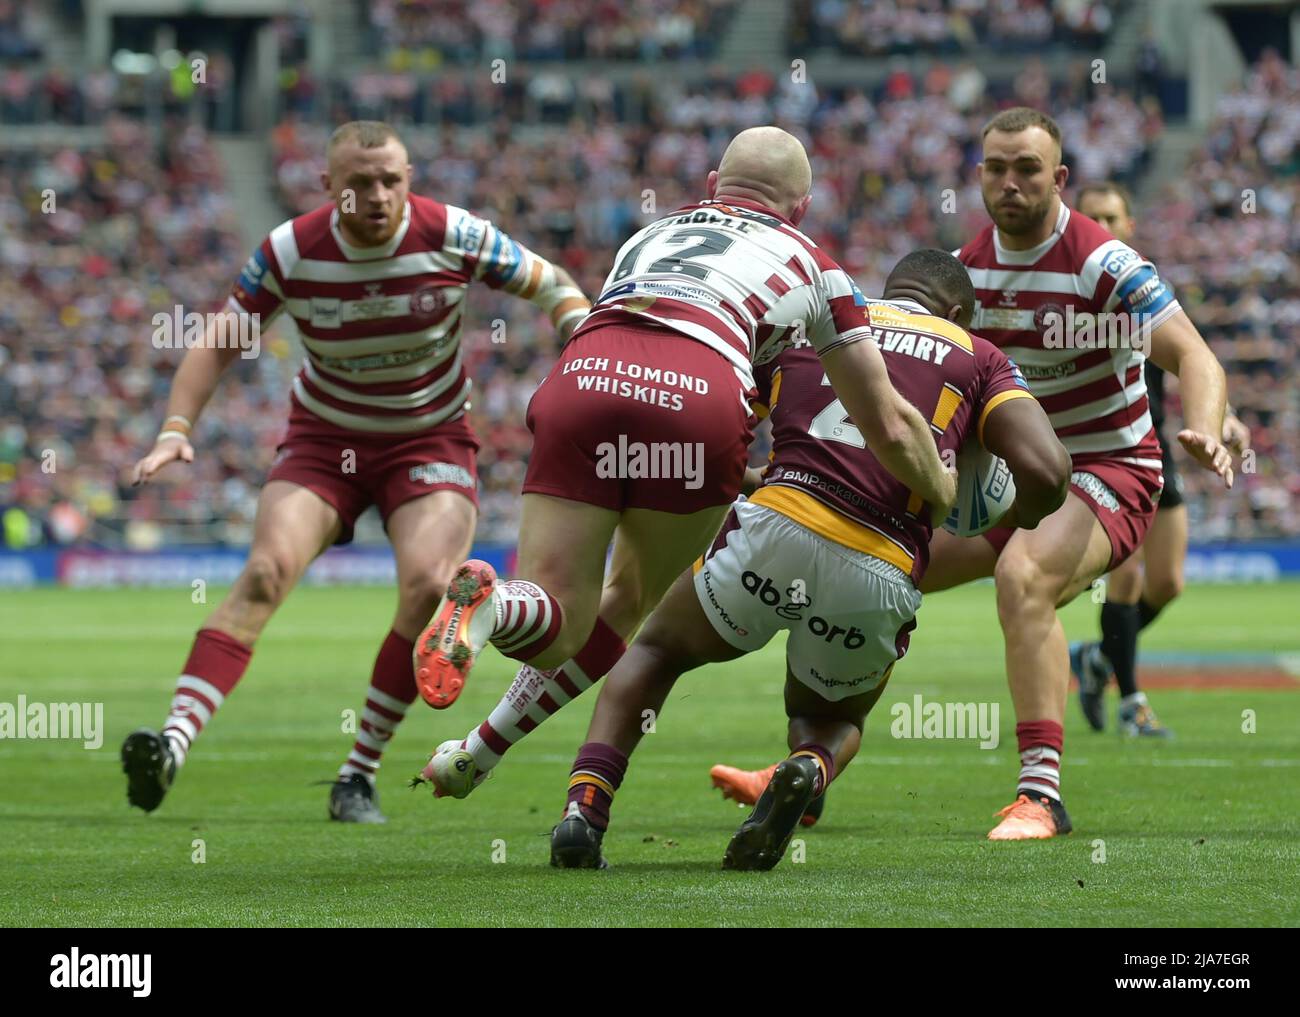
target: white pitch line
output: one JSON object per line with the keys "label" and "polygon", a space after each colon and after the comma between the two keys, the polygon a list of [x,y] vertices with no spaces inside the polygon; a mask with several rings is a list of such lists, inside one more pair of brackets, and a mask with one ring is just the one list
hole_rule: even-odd
{"label": "white pitch line", "polygon": [[1288,674],[1294,677],[1300,677],[1300,653],[1282,653],[1277,655],[1277,662],[1279,667]]}

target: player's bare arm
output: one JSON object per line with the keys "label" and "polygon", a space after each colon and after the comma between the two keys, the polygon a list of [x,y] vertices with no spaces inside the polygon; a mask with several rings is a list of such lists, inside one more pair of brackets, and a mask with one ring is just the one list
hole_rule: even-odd
{"label": "player's bare arm", "polygon": [[1071,457],[1057,437],[1042,406],[1035,399],[1011,399],[996,405],[989,413],[983,425],[982,440],[985,448],[1005,461],[1015,480],[1017,498],[999,525],[1028,529],[1035,529],[1040,521],[1061,507],[1067,497],[1071,474]]}
{"label": "player's bare arm", "polygon": [[1178,377],[1185,427],[1177,435],[1180,444],[1202,467],[1219,475],[1228,489],[1232,487],[1234,478],[1230,454],[1223,441],[1226,400],[1226,379],[1223,369],[1185,312],[1178,310],[1152,332],[1150,356],[1156,365]]}
{"label": "player's bare arm", "polygon": [[[1131,214],[1127,193],[1114,183],[1088,185],[1080,192],[1079,211],[1101,224],[1119,239],[1127,243],[1132,241],[1136,231],[1136,223]],[[1208,421],[1201,428],[1187,422],[1187,430],[1204,435],[1219,433],[1221,442],[1237,455],[1241,455],[1249,443],[1249,429],[1228,409],[1224,414],[1221,431],[1208,430]],[[1182,338],[1175,342],[1175,348],[1187,351],[1202,351],[1194,357],[1194,361],[1201,361],[1201,369],[1209,375],[1213,373],[1204,361],[1205,356],[1213,357],[1189,319],[1184,327],[1173,330]],[[1166,367],[1152,355],[1158,366]],[[1201,463],[1206,464],[1200,456],[1196,456]],[[1195,338],[1186,335],[1189,330]]]}
{"label": "player's bare arm", "polygon": [[946,517],[956,497],[956,476],[943,465],[929,426],[917,409],[897,392],[890,382],[881,352],[873,341],[863,340],[832,350],[823,360],[823,365],[834,389],[855,424],[861,431],[870,450],[882,465],[932,507],[932,518],[940,520]]}
{"label": "player's bare arm", "polygon": [[147,482],[169,463],[177,460],[192,462],[195,454],[190,437],[200,414],[212,396],[221,376],[232,361],[241,354],[238,345],[219,342],[221,337],[237,327],[238,313],[227,310],[208,318],[204,343],[187,350],[173,380],[163,425],[152,449],[136,463],[132,475],[132,483],[137,486]]}

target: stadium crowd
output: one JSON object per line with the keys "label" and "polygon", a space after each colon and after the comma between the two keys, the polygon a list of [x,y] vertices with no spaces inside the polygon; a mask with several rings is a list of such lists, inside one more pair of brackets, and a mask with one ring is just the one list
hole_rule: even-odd
{"label": "stadium crowd", "polygon": [[1269,50],[1250,72],[1244,88],[1221,99],[1217,118],[1183,176],[1167,183],[1162,201],[1138,212],[1138,244],[1160,267],[1227,370],[1230,400],[1251,429],[1255,471],[1238,473],[1238,491],[1228,498],[1211,496],[1215,486],[1199,470],[1184,469],[1192,533],[1202,539],[1300,533],[1300,295],[1295,283],[1300,277],[1300,71]]}
{"label": "stadium crowd", "polygon": [[[202,130],[191,125],[167,130],[159,152],[136,122],[113,117],[103,148],[0,154],[0,335],[0,507],[9,546],[90,541],[144,547],[177,540],[246,541],[257,489],[284,426],[287,380],[297,366],[290,326],[277,325],[265,339],[261,358],[238,362],[199,425],[197,462],[138,492],[127,486],[126,471],[154,434],[180,351],[155,348],[149,340],[151,315],[179,304],[202,311],[219,307],[245,258],[215,156]],[[566,265],[589,293],[597,293],[617,247],[638,225],[692,197],[732,131],[766,119],[804,136],[814,158],[815,198],[805,226],[872,293],[901,254],[918,246],[955,247],[986,220],[972,173],[982,124],[996,107],[1022,101],[1052,109],[1062,124],[1075,182],[1139,175],[1162,126],[1158,105],[1111,88],[1095,91],[1077,67],[1054,82],[1039,64],[1013,81],[986,86],[973,68],[935,69],[919,80],[899,71],[877,93],[820,91],[751,74],[740,80],[622,98],[643,112],[629,122],[608,94],[559,127],[513,132],[502,115],[482,128],[407,132],[418,191],[487,215],[523,242]],[[1230,497],[1215,496],[1190,466],[1186,470],[1197,537],[1300,535],[1297,388],[1300,306],[1288,281],[1300,277],[1298,72],[1268,56],[1231,97],[1192,165],[1156,206],[1138,209],[1140,247],[1155,259],[1229,369],[1232,399],[1255,432],[1256,468]],[[516,532],[519,489],[531,441],[523,422],[527,400],[558,352],[548,325],[528,304],[472,288],[464,342],[476,390],[470,415],[483,443],[480,540],[511,540]],[[289,114],[274,131],[275,182],[288,215],[315,207],[325,132]],[[57,212],[41,211],[44,190],[57,194]],[[374,522],[358,529],[358,540],[379,536]],[[1252,212],[1240,206],[1247,189],[1256,197]]]}
{"label": "stadium crowd", "polygon": [[595,4],[561,0],[375,0],[366,7],[370,56],[381,57],[393,69],[433,68],[449,63],[478,63],[495,58],[529,60],[639,60],[654,61],[711,56],[737,0],[599,0]]}
{"label": "stadium crowd", "polygon": [[1005,50],[1031,50],[1056,41],[1081,46],[1098,46],[1104,41],[1114,21],[1115,0],[886,0],[798,0],[791,7],[788,23],[788,51],[793,55],[823,48],[837,51],[847,56],[901,54],[924,52],[952,54],[992,43]]}
{"label": "stadium crowd", "polygon": [[111,117],[102,147],[7,150],[0,154],[0,509],[6,546],[87,542],[148,547],[165,539],[238,540],[246,538],[260,478],[273,449],[284,410],[285,380],[275,376],[275,356],[242,362],[210,409],[203,455],[169,487],[132,492],[124,469],[152,442],[173,370],[185,350],[155,346],[153,316],[177,306],[205,310],[220,306],[244,258],[236,217],[220,177],[220,163],[205,132],[179,123],[164,131],[161,152],[140,122]]}
{"label": "stadium crowd", "polygon": [[11,60],[24,60],[38,58],[42,52],[39,33],[33,26],[33,21],[38,15],[38,5],[32,0],[0,0],[0,59]]}

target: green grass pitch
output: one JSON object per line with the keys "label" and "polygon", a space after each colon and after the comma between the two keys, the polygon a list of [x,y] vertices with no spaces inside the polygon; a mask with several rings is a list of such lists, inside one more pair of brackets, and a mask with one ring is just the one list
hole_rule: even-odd
{"label": "green grass pitch", "polygon": [[[863,751],[831,789],[824,822],[802,837],[802,863],[787,858],[770,873],[722,873],[721,853],[744,813],[708,786],[710,764],[765,765],[784,753],[781,647],[685,677],[637,755],[614,806],[606,872],[555,871],[548,867],[548,831],[561,810],[568,769],[592,708],[593,691],[537,731],[466,801],[437,801],[404,785],[437,743],[477,725],[504,688],[514,667],[490,650],[457,706],[438,714],[417,703],[391,746],[378,782],[389,825],[356,828],[327,822],[325,786],[351,745],[342,712],[360,708],[374,653],[388,625],[394,597],[388,590],[300,589],[265,633],[246,679],[201,738],[162,809],[149,816],[128,808],[117,753],[122,737],[135,726],[161,724],[191,636],[211,605],[192,605],[189,590],[82,592],[45,589],[0,594],[0,702],[98,701],[104,703],[105,742],[96,752],[70,741],[0,740],[5,790],[0,799],[0,923],[9,926],[326,925],[818,925],[1092,925],[1295,925],[1300,922],[1300,697],[1294,689],[1159,690],[1152,701],[1178,738],[1170,744],[1133,743],[1087,730],[1073,701],[1068,713],[1062,784],[1076,832],[1050,842],[995,844],[985,840],[995,810],[1009,802],[1017,770],[1014,731],[991,587],[985,585],[928,597],[910,652],[868,724]],[[1300,652],[1299,585],[1192,587],[1142,644],[1149,650],[1284,653]],[[1001,703],[1000,747],[985,752],[972,741],[893,739],[890,708],[918,693],[928,700]],[[1072,638],[1095,633],[1097,609],[1084,597],[1063,613]],[[1246,710],[1253,711],[1255,733],[1242,732]]]}

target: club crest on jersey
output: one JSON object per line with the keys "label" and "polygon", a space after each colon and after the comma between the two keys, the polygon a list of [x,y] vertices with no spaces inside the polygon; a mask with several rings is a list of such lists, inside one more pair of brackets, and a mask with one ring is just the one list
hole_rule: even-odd
{"label": "club crest on jersey", "polygon": [[1016,289],[1007,289],[1002,291],[1000,302],[1003,306],[1010,307],[1015,307],[1017,300],[1019,291]]}
{"label": "club crest on jersey", "polygon": [[1043,333],[1053,326],[1060,327],[1057,323],[1065,317],[1065,307],[1059,303],[1052,302],[1043,304],[1033,311],[1033,324],[1036,331]]}
{"label": "club crest on jersey", "polygon": [[413,291],[410,295],[410,308],[411,314],[417,317],[431,317],[444,309],[447,305],[447,297],[443,287],[433,284],[426,284]]}

